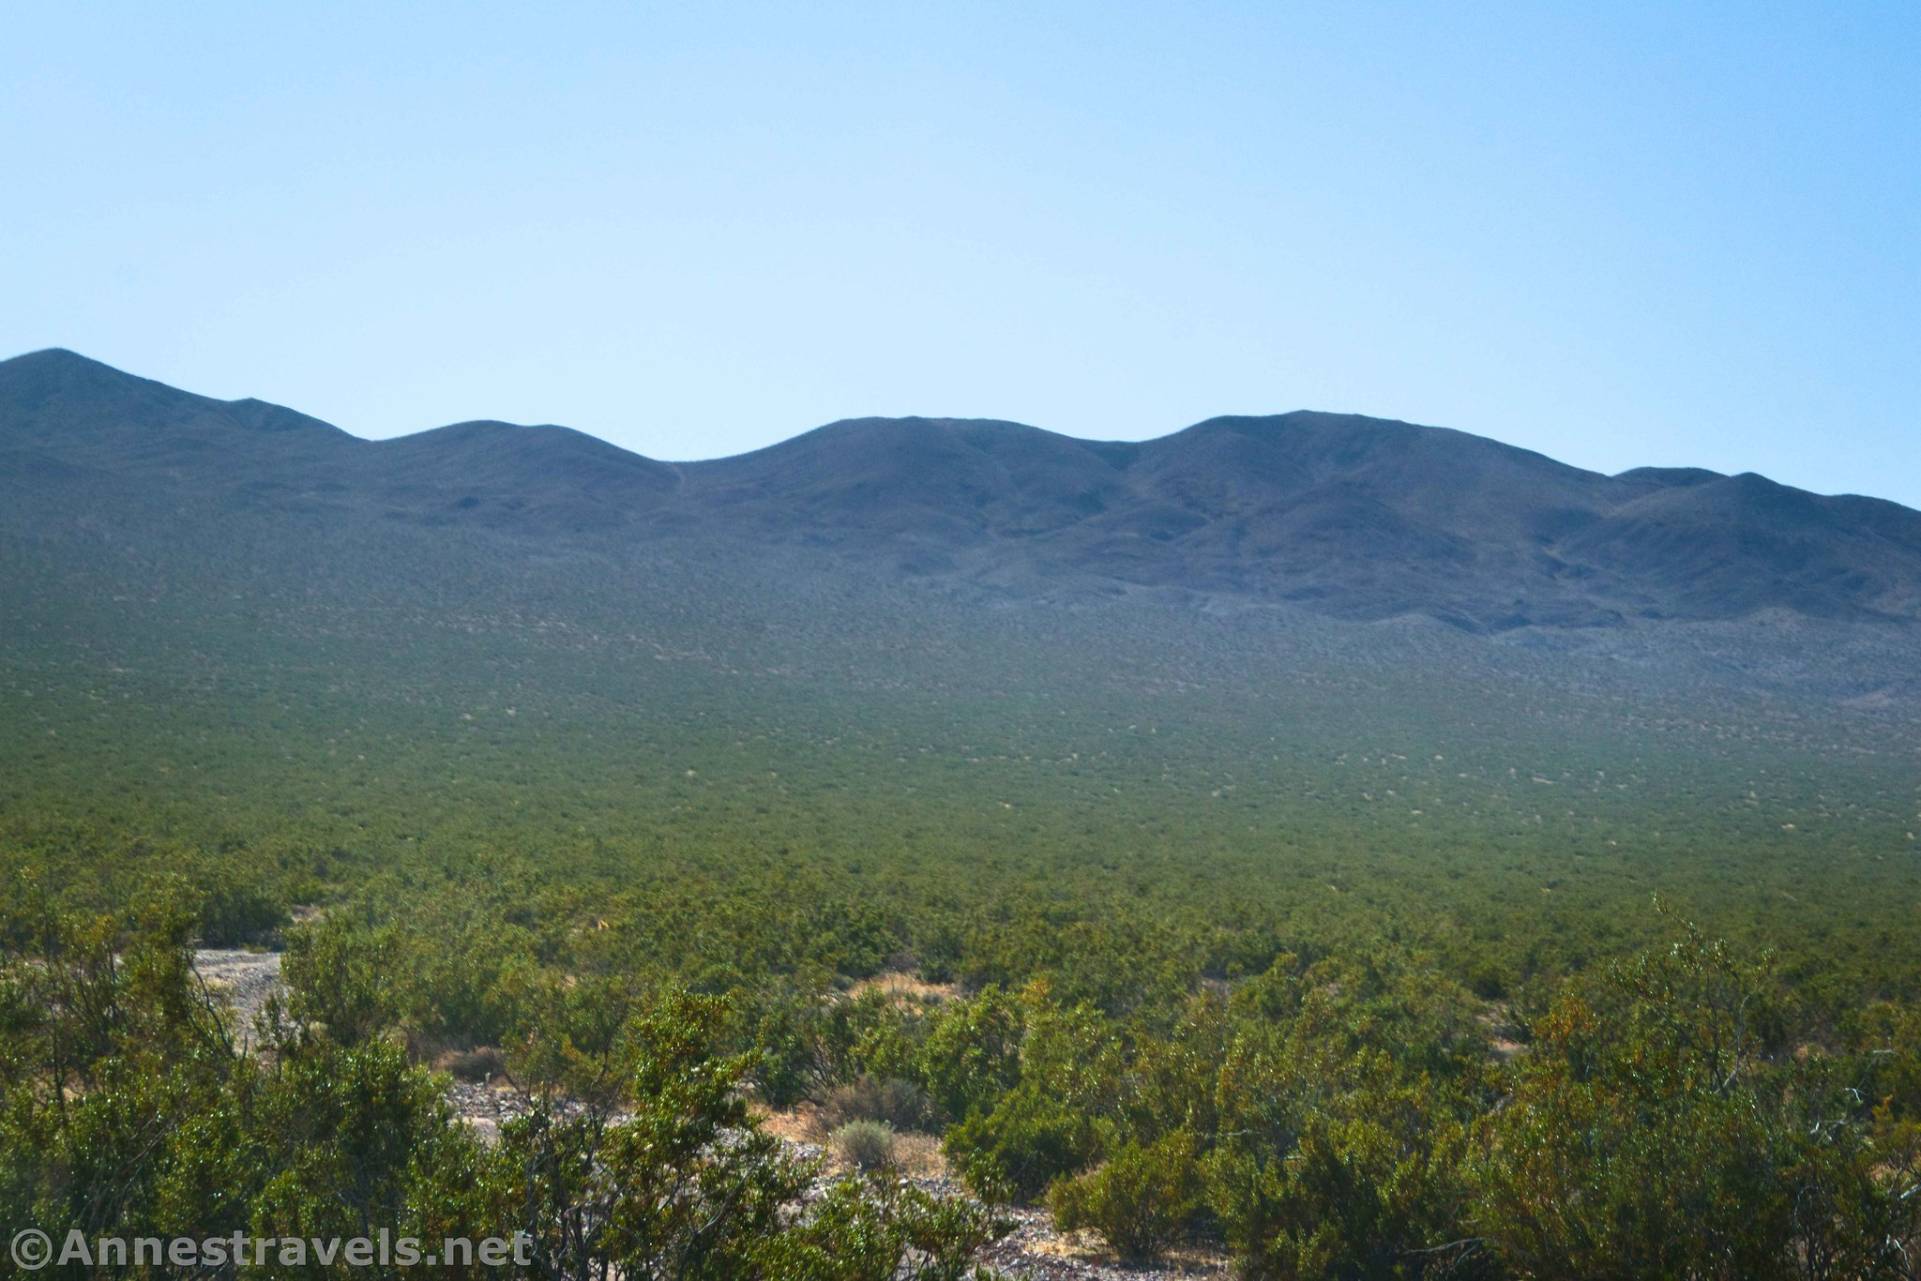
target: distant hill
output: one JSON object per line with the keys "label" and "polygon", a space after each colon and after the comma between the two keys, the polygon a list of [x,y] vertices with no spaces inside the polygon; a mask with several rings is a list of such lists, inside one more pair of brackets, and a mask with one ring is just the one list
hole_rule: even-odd
{"label": "distant hill", "polygon": [[[1276,606],[1349,621],[1428,618],[1464,632],[1571,631],[1790,617],[1906,630],[1921,620],[1921,513],[1875,499],[1819,496],[1753,476],[1646,467],[1607,477],[1463,432],[1315,411],[1212,419],[1147,443],[1088,442],[1005,421],[922,419],[848,419],[740,457],[681,464],[652,461],[566,428],[470,422],[376,443],[263,401],[215,401],[132,376],[64,350],[47,350],[0,363],[0,532],[45,547],[87,538],[129,538],[163,560],[177,541],[183,556],[265,555],[261,544],[407,527],[459,540],[469,558],[582,557],[663,548],[720,562],[768,547],[803,556],[813,572],[909,583],[1000,600],[1072,603],[1146,595],[1207,608]],[[221,522],[245,513],[247,548],[233,545]]]}

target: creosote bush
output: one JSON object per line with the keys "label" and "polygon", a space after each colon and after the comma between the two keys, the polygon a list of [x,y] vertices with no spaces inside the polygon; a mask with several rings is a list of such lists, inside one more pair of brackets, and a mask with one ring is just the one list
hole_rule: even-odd
{"label": "creosote bush", "polygon": [[1151,1143],[1128,1142],[1095,1169],[1077,1177],[1056,1182],[1048,1193],[1048,1205],[1059,1228],[1068,1231],[1091,1227],[1122,1256],[1133,1261],[1152,1261],[1178,1240],[1202,1206],[1202,1183],[1194,1135],[1178,1130]]}

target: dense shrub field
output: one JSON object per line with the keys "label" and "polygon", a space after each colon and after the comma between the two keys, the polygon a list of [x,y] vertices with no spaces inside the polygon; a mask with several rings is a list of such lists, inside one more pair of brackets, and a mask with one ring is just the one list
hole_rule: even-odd
{"label": "dense shrub field", "polygon": [[[959,1276],[991,1227],[991,1210],[927,1198],[889,1175],[886,1136],[924,1131],[982,1203],[1039,1203],[1135,1260],[1201,1241],[1254,1277],[1733,1278],[1921,1276],[1921,922],[1916,733],[1902,718],[1652,684],[1606,663],[1580,668],[1421,633],[1346,655],[1339,630],[1127,612],[909,610],[861,598],[724,626],[663,590],[643,625],[610,617],[284,608],[148,612],[143,632],[20,603],[0,663],[0,868],[0,1222],[138,1235],[530,1232],[543,1276]],[[283,948],[287,992],[259,1029],[242,1029],[204,998],[188,962],[196,945]],[[435,1064],[496,1064],[532,1103],[488,1143],[453,1118]],[[756,1118],[812,1104],[864,1166],[812,1201],[810,1171]]]}

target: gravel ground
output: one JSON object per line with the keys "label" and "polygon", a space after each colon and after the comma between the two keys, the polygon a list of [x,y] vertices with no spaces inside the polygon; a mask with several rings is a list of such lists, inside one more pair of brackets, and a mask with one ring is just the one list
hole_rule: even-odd
{"label": "gravel ground", "polygon": [[281,955],[274,952],[253,952],[235,949],[202,949],[195,953],[194,967],[211,994],[226,1004],[235,1014],[234,1035],[243,1048],[252,1044],[255,1021],[269,998],[281,989]]}

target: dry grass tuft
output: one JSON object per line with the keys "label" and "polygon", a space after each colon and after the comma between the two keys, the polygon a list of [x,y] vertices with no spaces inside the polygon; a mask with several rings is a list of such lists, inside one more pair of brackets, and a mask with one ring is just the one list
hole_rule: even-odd
{"label": "dry grass tuft", "polygon": [[857,982],[849,989],[850,996],[858,998],[871,992],[880,992],[898,1002],[925,1005],[935,1004],[958,998],[961,994],[959,986],[953,983],[930,983],[913,974],[900,971],[888,971]]}
{"label": "dry grass tuft", "polygon": [[448,1049],[435,1057],[433,1064],[434,1070],[448,1073],[458,1080],[469,1082],[484,1082],[504,1074],[506,1066],[505,1057],[500,1049],[488,1045],[467,1049]]}

